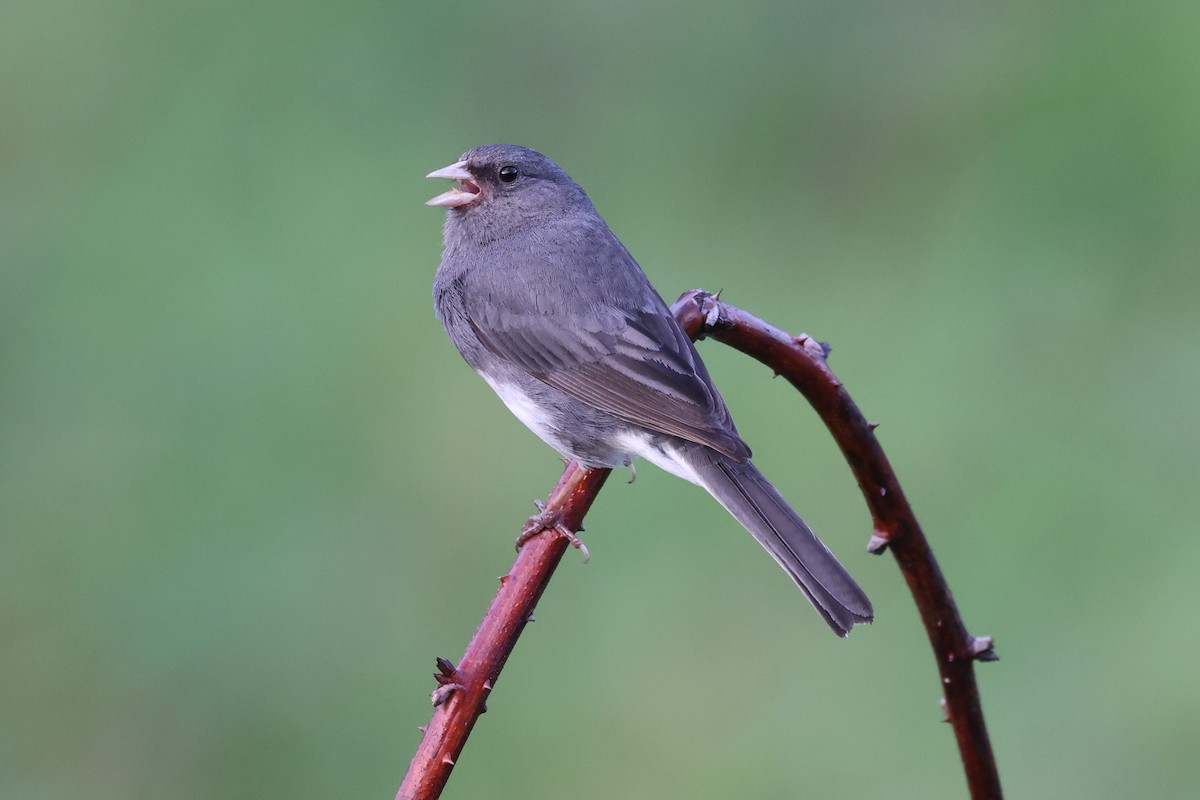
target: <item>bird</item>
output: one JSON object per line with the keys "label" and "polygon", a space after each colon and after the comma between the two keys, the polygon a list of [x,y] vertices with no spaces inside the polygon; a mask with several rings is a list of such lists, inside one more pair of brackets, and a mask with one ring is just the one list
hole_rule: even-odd
{"label": "bird", "polygon": [[495,144],[476,147],[427,177],[457,181],[456,186],[426,202],[445,209],[442,256],[433,285],[435,311],[454,346],[521,422],[564,457],[590,469],[630,465],[636,456],[705,489],[760,543],[799,587],[832,630],[844,638],[855,624],[872,622],[873,608],[862,588],[750,460],[751,449],[740,436],[725,403],[694,346],[631,254],[611,231],[581,187],[550,158],[523,146]]}

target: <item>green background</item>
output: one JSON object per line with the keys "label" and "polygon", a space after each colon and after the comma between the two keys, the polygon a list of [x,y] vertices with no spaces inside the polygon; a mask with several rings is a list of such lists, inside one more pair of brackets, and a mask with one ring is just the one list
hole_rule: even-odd
{"label": "green background", "polygon": [[[1001,662],[978,670],[1004,786],[1013,798],[1195,797],[1200,791],[1196,623],[1200,248],[1200,4],[1163,2],[861,3],[92,3],[18,0],[0,10],[0,788],[3,798],[391,798],[427,721],[435,655],[457,659],[510,561],[517,528],[559,475],[557,457],[516,422],[450,347],[430,308],[443,213],[421,203],[447,186],[421,177],[481,142],[519,142],[547,152],[574,175],[668,299],[700,285],[783,327],[833,342],[832,365],[873,420],[974,632],[995,635]],[[588,520],[589,566],[570,553],[506,670],[445,797],[603,798],[960,797],[964,784],[927,642],[894,562],[864,554],[870,523],[850,474],[812,412],[781,380],[713,342],[700,346],[760,464],[846,562],[875,601],[878,621],[842,642],[831,635],[769,558],[700,491],[646,466],[633,487],[614,477]]]}

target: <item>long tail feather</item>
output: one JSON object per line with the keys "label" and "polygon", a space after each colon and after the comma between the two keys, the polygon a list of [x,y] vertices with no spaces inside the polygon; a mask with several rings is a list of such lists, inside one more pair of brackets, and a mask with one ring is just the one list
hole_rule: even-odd
{"label": "long tail feather", "polygon": [[742,524],[794,580],[817,610],[838,635],[845,636],[856,623],[869,623],[873,618],[873,610],[869,599],[837,559],[792,509],[768,480],[749,462],[737,463],[706,448],[703,453],[695,452],[690,464],[703,487]]}

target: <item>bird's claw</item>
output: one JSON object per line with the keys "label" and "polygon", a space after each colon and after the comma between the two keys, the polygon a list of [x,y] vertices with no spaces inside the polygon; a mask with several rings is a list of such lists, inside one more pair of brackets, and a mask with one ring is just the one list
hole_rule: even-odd
{"label": "bird's claw", "polygon": [[560,524],[559,514],[547,512],[545,502],[535,499],[534,503],[540,513],[530,517],[523,526],[521,535],[517,539],[515,545],[518,552],[526,542],[543,531],[554,529]]}
{"label": "bird's claw", "polygon": [[579,537],[574,533],[561,526],[555,530],[558,534],[567,540],[570,545],[581,552],[583,557],[583,564],[587,564],[590,560],[590,554],[587,547]]}

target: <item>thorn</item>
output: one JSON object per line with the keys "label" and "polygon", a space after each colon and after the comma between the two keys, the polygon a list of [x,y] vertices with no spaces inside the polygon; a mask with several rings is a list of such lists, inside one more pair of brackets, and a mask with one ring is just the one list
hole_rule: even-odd
{"label": "thorn", "polygon": [[427,726],[417,726],[417,729],[424,735],[427,731]]}
{"label": "thorn", "polygon": [[715,301],[719,301],[721,295],[723,291],[723,288],[720,288],[713,296],[712,294],[712,299]]}
{"label": "thorn", "polygon": [[878,422],[868,422],[868,426],[869,430],[874,431],[879,427],[880,423]]}
{"label": "thorn", "polygon": [[835,389],[839,389],[843,388],[844,384],[843,382],[836,378],[832,378],[831,382]]}
{"label": "thorn", "polygon": [[803,333],[793,337],[793,343],[802,347],[807,343],[810,339],[809,335]]}
{"label": "thorn", "polygon": [[526,623],[531,623],[536,621],[535,614],[532,610],[526,615]]}
{"label": "thorn", "polygon": [[498,577],[498,579],[502,587],[506,585],[511,578],[510,574],[506,574]]}
{"label": "thorn", "polygon": [[442,757],[442,763],[451,766],[455,766],[455,759],[450,755],[448,754]]}
{"label": "thorn", "polygon": [[490,692],[493,688],[494,684],[492,680],[489,679],[484,681],[483,685],[483,689]]}
{"label": "thorn", "polygon": [[942,712],[942,717],[941,721],[945,723],[950,723],[950,718],[949,711],[947,702],[943,696],[939,702]]}

